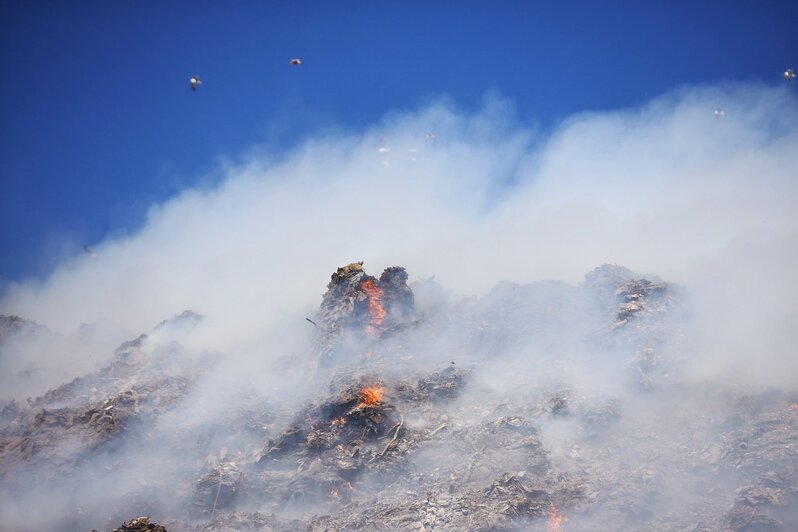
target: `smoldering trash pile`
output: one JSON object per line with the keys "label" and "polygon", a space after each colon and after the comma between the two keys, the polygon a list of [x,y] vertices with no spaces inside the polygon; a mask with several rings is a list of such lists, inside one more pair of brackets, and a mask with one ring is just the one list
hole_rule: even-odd
{"label": "smoldering trash pile", "polygon": [[[0,530],[226,531],[231,530],[518,530],[563,531],[580,530],[785,531],[798,529],[798,394],[796,389],[749,390],[712,382],[694,383],[682,376],[695,347],[685,318],[690,304],[686,289],[612,265],[598,267],[578,286],[552,281],[521,285],[500,281],[485,297],[461,299],[430,279],[409,283],[404,267],[387,268],[378,278],[367,274],[362,263],[352,263],[335,271],[316,315],[308,317],[305,351],[276,357],[268,368],[284,385],[277,393],[240,385],[228,386],[223,399],[208,391],[225,353],[197,352],[182,342],[205,318],[189,311],[163,323],[150,332],[120,346],[106,365],[33,398],[11,401],[0,411],[0,479],[3,500]],[[0,334],[3,347],[30,331],[51,335],[45,328],[17,317],[2,317]]]}

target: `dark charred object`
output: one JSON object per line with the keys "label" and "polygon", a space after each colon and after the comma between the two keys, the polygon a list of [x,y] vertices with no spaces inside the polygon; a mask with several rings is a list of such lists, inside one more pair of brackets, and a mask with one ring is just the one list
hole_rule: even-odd
{"label": "dark charred object", "polygon": [[124,523],[118,528],[114,529],[113,532],[167,532],[166,528],[155,523],[150,522],[150,516],[143,516],[131,520],[130,522]]}

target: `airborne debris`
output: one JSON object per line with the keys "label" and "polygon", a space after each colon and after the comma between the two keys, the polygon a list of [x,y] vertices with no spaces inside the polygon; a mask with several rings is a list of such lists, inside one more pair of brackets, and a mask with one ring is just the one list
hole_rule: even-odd
{"label": "airborne debris", "polygon": [[87,244],[85,244],[83,248],[85,253],[86,253],[92,258],[97,258],[97,253]]}
{"label": "airborne debris", "polygon": [[785,80],[790,81],[794,80],[796,76],[794,69],[790,68],[788,68],[784,73],[783,75],[785,79]]}
{"label": "airborne debris", "polygon": [[290,60],[290,64],[295,66],[299,66],[303,64],[302,60],[298,58],[293,58]]}
{"label": "airborne debris", "polygon": [[192,91],[196,91],[199,86],[202,85],[202,81],[200,77],[200,76],[195,74],[195,75],[190,78],[190,87]]}
{"label": "airborne debris", "polygon": [[721,108],[717,108],[714,112],[714,116],[717,118],[723,118],[725,115],[725,110]]}

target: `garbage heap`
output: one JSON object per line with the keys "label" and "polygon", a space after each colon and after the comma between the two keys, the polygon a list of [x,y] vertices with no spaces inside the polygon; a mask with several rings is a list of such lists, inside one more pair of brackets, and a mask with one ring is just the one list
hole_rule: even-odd
{"label": "garbage heap", "polygon": [[319,351],[321,367],[334,365],[343,352],[350,351],[354,343],[362,344],[376,341],[395,332],[413,322],[414,314],[414,296],[407,283],[408,276],[404,268],[396,266],[386,268],[378,278],[369,275],[365,272],[362,262],[355,262],[339,268],[332,276],[322,301],[316,322],[321,331]]}

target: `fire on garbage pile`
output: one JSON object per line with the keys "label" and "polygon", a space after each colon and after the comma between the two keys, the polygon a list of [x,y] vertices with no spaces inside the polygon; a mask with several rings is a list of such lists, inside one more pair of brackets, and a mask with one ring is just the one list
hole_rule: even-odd
{"label": "fire on garbage pile", "polygon": [[[791,530],[798,524],[798,393],[794,390],[747,391],[682,380],[686,332],[680,319],[685,307],[684,289],[654,278],[647,279],[619,266],[604,265],[589,273],[579,286],[550,282],[519,285],[503,282],[483,297],[446,299],[432,280],[409,284],[406,269],[392,266],[374,278],[358,261],[337,269],[306,332],[308,350],[270,367],[283,380],[283,368],[301,368],[301,378],[284,384],[296,397],[245,388],[240,381],[208,388],[222,378],[218,359],[204,352],[200,357],[169,336],[171,328],[183,330],[201,323],[202,317],[186,312],[119,348],[108,365],[29,400],[9,403],[0,413],[0,476],[7,498],[39,505],[39,490],[48,485],[61,494],[50,525],[66,529],[173,532],[239,530],[522,530],[569,532],[580,530]],[[18,318],[10,320],[2,342],[23,328]],[[29,514],[17,529],[35,529]]]}

